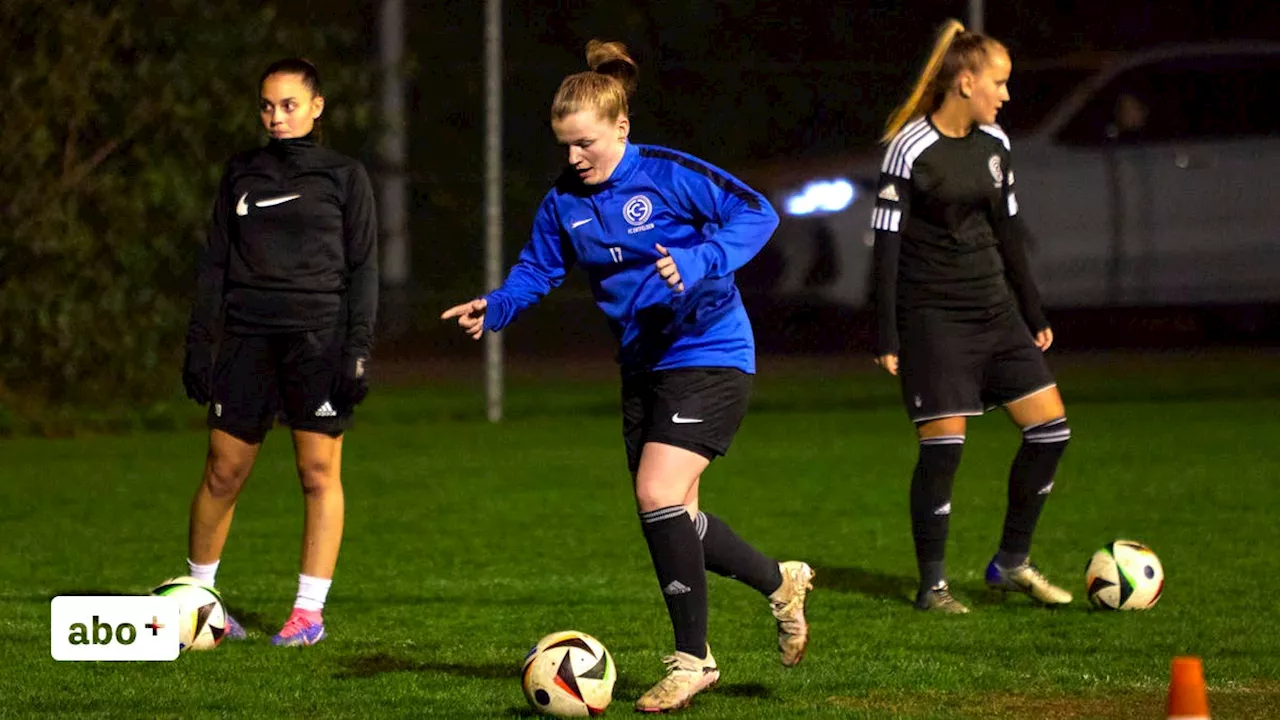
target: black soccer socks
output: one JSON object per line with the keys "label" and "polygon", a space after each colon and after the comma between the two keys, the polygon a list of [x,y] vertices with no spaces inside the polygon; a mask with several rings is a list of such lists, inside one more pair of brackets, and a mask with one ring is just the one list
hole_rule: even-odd
{"label": "black soccer socks", "polygon": [[1055,471],[1072,434],[1065,417],[1023,429],[1023,441],[1011,467],[1008,488],[1008,506],[996,562],[1003,567],[1016,567],[1028,558],[1032,536],[1042,509],[1052,489]]}
{"label": "black soccer socks", "polygon": [[944,435],[920,439],[919,457],[913,473],[910,492],[910,507],[912,518],[912,529],[922,589],[934,587],[945,578],[944,564],[945,548],[949,527],[953,481],[961,459],[965,439],[965,435]]}
{"label": "black soccer socks", "polygon": [[703,659],[707,652],[708,604],[703,545],[684,505],[675,505],[640,513],[642,528],[672,623],[675,636],[676,650]]}
{"label": "black soccer socks", "polygon": [[767,596],[777,590],[782,585],[782,576],[778,562],[762,553],[741,538],[725,523],[715,516],[700,511],[694,519],[695,528],[702,541],[706,569],[723,576],[739,580]]}

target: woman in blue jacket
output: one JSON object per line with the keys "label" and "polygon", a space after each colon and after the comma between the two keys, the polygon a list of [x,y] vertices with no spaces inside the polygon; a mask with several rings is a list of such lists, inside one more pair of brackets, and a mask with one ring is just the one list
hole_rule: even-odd
{"label": "woman in blue jacket", "polygon": [[638,68],[622,44],[591,41],[586,48],[590,70],[565,77],[552,102],[551,124],[559,144],[567,149],[567,167],[538,209],[531,237],[500,289],[443,312],[442,319],[456,318],[463,331],[478,340],[485,329],[497,332],[559,285],[574,264],[587,270],[595,302],[603,310],[618,341],[622,380],[623,434],[642,527],[674,628],[676,652],[665,659],[669,674],[637,701],[638,711],[678,709],[719,679],[719,670],[707,646],[707,570],[740,580],[768,596],[777,624],[783,665],[793,666],[803,657],[809,634],[803,608],[814,572],[803,561],[776,563],[741,539],[721,520],[698,509],[699,480],[713,458],[725,454],[746,412],[755,366],[753,333],[733,275],[763,248],[779,221],[766,199],[722,170],[676,150],[629,143],[628,95],[634,87]]}

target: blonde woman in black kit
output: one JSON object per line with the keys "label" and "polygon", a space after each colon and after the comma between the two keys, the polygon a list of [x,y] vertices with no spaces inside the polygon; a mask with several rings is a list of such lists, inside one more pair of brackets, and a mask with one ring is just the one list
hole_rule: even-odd
{"label": "blonde woman in black kit", "polygon": [[[276,645],[311,645],[326,637],[322,614],[343,535],[344,501],[340,470],[344,435],[354,408],[367,394],[367,373],[377,301],[377,223],[370,181],[361,163],[316,144],[316,125],[325,105],[316,68],[306,60],[286,59],[269,66],[260,81],[259,115],[270,137],[266,145],[237,154],[228,162],[215,204],[207,242],[198,264],[197,291],[189,325],[183,379],[189,397],[209,408],[210,441],[203,477],[191,507],[188,559],[189,574],[212,585],[240,490],[277,415],[290,427],[306,511],[299,583],[293,611],[273,641]],[[243,636],[243,629],[231,621],[228,633]]]}
{"label": "blonde woman in black kit", "polygon": [[1019,215],[1009,138],[995,122],[998,109],[1009,100],[1010,55],[1002,44],[950,20],[941,30],[931,56],[908,101],[893,114],[883,140],[888,143],[872,223],[875,233],[875,292],[878,319],[877,364],[900,379],[903,399],[919,439],[919,457],[911,482],[910,506],[920,580],[916,608],[947,613],[967,613],[968,609],[950,594],[943,564],[952,501],[952,485],[964,445],[967,418],[1001,406],[1021,430],[1023,441],[1010,469],[1007,510],[1000,547],[985,571],[988,587],[1022,593],[1047,606],[1069,604],[1072,595],[1050,583],[1029,560],[1031,538],[1070,435],[1062,400],[1043,354],[1054,343],[1026,257],[1028,231]]}

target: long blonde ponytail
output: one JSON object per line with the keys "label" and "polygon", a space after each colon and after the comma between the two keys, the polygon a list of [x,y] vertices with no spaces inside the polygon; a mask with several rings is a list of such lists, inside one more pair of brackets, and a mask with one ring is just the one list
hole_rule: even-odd
{"label": "long blonde ponytail", "polygon": [[907,122],[927,112],[927,105],[933,101],[932,91],[955,37],[966,30],[958,20],[949,19],[940,28],[931,53],[919,75],[909,97],[891,115],[881,139],[884,143],[891,141]]}

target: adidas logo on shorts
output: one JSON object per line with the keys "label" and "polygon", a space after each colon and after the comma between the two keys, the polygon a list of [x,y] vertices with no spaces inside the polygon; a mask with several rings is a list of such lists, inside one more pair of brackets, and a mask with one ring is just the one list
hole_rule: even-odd
{"label": "adidas logo on shorts", "polygon": [[326,401],[313,413],[317,417],[336,417],[337,413],[332,407],[330,401]]}

